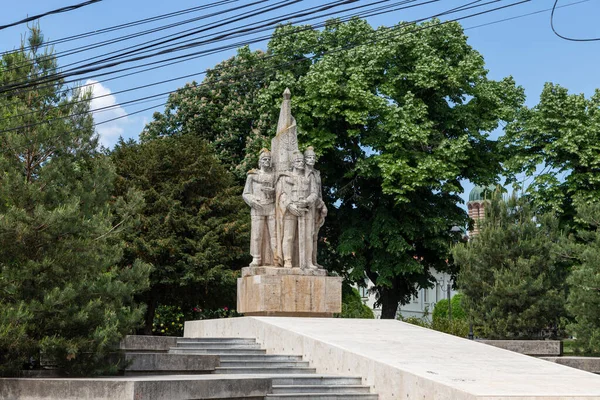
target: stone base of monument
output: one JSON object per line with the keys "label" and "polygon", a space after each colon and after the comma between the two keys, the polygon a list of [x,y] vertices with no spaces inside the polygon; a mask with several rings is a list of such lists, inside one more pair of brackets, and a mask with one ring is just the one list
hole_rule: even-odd
{"label": "stone base of monument", "polygon": [[321,269],[312,269],[286,268],[263,266],[242,268],[242,277],[237,280],[237,311],[248,316],[329,317],[341,312],[341,293],[342,277],[326,277],[326,271]]}

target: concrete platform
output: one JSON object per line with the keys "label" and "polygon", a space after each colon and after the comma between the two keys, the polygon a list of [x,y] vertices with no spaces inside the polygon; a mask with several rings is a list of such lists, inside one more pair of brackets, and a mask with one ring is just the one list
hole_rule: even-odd
{"label": "concrete platform", "polygon": [[600,376],[509,351],[393,320],[375,320],[268,317],[244,317],[238,318],[186,322],[184,337],[243,337],[254,336],[270,353],[287,354],[302,354],[319,373],[363,376],[363,384],[371,385],[381,400],[393,399],[514,400],[600,400]]}
{"label": "concrete platform", "polygon": [[527,355],[540,357],[545,356],[549,357],[562,355],[563,349],[562,342],[559,340],[477,340],[478,342]]}
{"label": "concrete platform", "polygon": [[542,359],[548,361],[554,362],[569,367],[578,369],[597,374],[600,374],[600,357],[569,356],[563,356],[561,357],[539,357]]}
{"label": "concrete platform", "polygon": [[92,379],[44,379],[0,378],[0,399],[5,400],[155,400],[227,399],[262,399],[271,389],[272,381],[269,376],[217,375],[161,375],[157,376],[96,378]]}

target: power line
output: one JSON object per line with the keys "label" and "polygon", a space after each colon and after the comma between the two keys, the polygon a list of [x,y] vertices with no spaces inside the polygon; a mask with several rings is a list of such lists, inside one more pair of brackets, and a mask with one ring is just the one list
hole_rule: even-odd
{"label": "power line", "polygon": [[[54,58],[58,59],[64,57],[106,46],[126,40],[134,39],[145,35],[158,32],[175,27],[213,17],[217,15],[224,14],[234,11],[253,6],[260,3],[267,2],[271,0],[259,0],[241,6],[227,9],[186,20],[166,25],[161,26],[148,30],[117,37],[115,38],[61,51],[41,58]],[[137,45],[128,47],[98,56],[86,59],[85,62],[94,59],[104,57],[109,54],[124,50],[130,49],[139,46]],[[6,72],[20,68],[20,67],[29,65],[27,61],[16,65],[4,71]],[[63,64],[62,68],[80,63],[85,61],[79,61],[64,65]],[[198,28],[193,28],[182,32],[190,31]],[[164,36],[167,37],[174,36],[175,34]],[[210,24],[206,24],[205,26],[210,26]],[[152,41],[142,43],[151,43]],[[160,39],[155,39],[155,41]]]}
{"label": "power line", "polygon": [[[195,43],[177,48],[171,48],[158,54],[152,54],[148,56],[138,57],[85,70],[69,70],[65,73],[59,74],[58,80],[68,76],[74,76],[97,71],[103,69],[109,68],[127,62],[132,62],[168,53],[175,51],[179,51],[204,44],[216,42],[223,39],[222,37],[213,37],[206,41]],[[160,61],[164,62],[186,57],[194,56],[196,54],[214,54],[215,50],[222,51],[241,46],[246,44],[259,42],[270,38],[272,36],[263,36],[248,42],[240,42],[232,44],[216,49],[205,50],[200,52],[189,54]],[[57,79],[53,76],[46,76],[36,82],[26,81],[11,84],[4,86],[0,92],[4,92],[31,87],[40,83]],[[315,7],[308,9],[313,11],[292,15],[296,17],[318,13],[338,5],[356,1],[357,0],[349,0],[337,1],[315,9]],[[229,34],[230,38],[242,36],[248,33],[240,31]],[[279,19],[270,19],[272,25],[279,23],[286,18]],[[261,30],[253,29],[255,33],[269,29],[266,23]],[[416,0],[405,0],[399,3],[404,3]],[[431,0],[428,2],[438,1],[440,0]],[[372,5],[382,1],[369,4]],[[138,68],[141,66],[135,66],[134,68]],[[112,72],[119,72],[124,70],[122,70]],[[314,18],[306,18],[309,20]]]}
{"label": "power line", "polygon": [[[164,19],[170,18],[184,14],[195,12],[229,3],[240,1],[241,0],[221,0],[215,2],[203,5],[159,15],[125,23],[95,30],[81,33],[57,39],[46,41],[45,45],[49,46],[57,44],[81,39],[106,33],[124,29]],[[8,50],[0,52],[0,55],[11,53],[15,50]],[[32,46],[27,46],[22,49],[27,50],[32,49]]]}
{"label": "power line", "polygon": [[[142,60],[176,51],[180,51],[188,48],[193,45],[188,45],[182,48],[176,48],[166,49],[153,54],[143,56],[139,56],[124,60],[111,62],[107,64],[96,66],[93,65],[103,62],[108,61],[116,57],[111,57],[88,64],[63,72],[43,77],[42,79],[37,79],[33,81],[24,81],[10,84],[0,87],[0,94],[12,89],[16,89],[54,80],[62,79],[66,77],[75,76],[117,66],[124,63],[129,63]],[[245,15],[234,19],[227,23],[231,23],[269,11],[272,11],[304,0],[284,0],[267,9]],[[359,0],[336,0],[309,13],[316,13],[328,8],[357,1]],[[190,35],[189,33],[176,38],[168,39],[164,42],[169,41]],[[223,39],[232,34],[221,37],[214,38],[211,40],[219,40]],[[280,20],[274,20],[269,24],[272,25],[281,22]],[[204,42],[193,44],[197,46],[205,43]],[[218,27],[226,23],[221,23],[214,27]],[[153,45],[162,44],[162,41]]]}
{"label": "power line", "polygon": [[[463,29],[468,30],[477,28],[496,24],[522,18],[529,16],[540,14],[546,12],[552,11],[553,7],[540,10],[536,11],[511,17],[506,18],[490,22],[478,25],[467,27]],[[556,7],[557,8],[564,8],[591,1],[592,0],[582,0],[576,2],[570,3]]]}
{"label": "power line", "polygon": [[[166,83],[199,75],[205,74],[208,70],[203,71],[156,82],[111,93],[110,95],[114,95],[128,92],[139,89]],[[434,17],[445,15],[458,11],[462,11],[476,7],[487,5],[498,1],[500,0],[493,0],[489,2],[474,6],[472,4],[478,3],[482,0],[477,0],[462,6],[457,7],[433,16]],[[283,34],[275,34],[254,39],[253,41],[262,41],[270,38],[281,37],[289,35],[295,35],[306,30],[312,30],[317,27],[313,25],[308,27],[307,27]],[[438,0],[431,0],[427,2],[396,8],[392,10],[382,11],[381,10],[386,8],[381,7],[377,9],[378,13],[372,13],[366,15],[368,16],[377,15],[386,12],[394,11],[400,9],[404,9],[433,2]],[[228,45],[227,48],[237,48],[243,45],[247,44],[247,42],[241,42]],[[335,24],[340,24],[356,15],[360,15],[360,13],[344,17],[346,18],[335,21]],[[405,23],[401,26],[403,26],[418,22],[431,18],[431,16],[414,21]],[[30,112],[6,118],[4,119],[11,119],[30,114],[35,112]],[[222,50],[218,48],[216,49],[205,50],[213,54]],[[405,0],[398,3],[392,3],[393,6],[411,1],[412,0]],[[93,85],[96,83],[92,83],[78,87],[80,88]],[[109,96],[105,95],[95,96],[93,99]],[[40,87],[34,87],[29,90],[36,90]],[[124,75],[131,75],[139,72],[137,72]],[[324,26],[325,23],[319,24]],[[159,67],[149,68],[154,69]],[[188,59],[184,60],[185,61],[190,60]]]}
{"label": "power line", "polygon": [[[404,32],[403,34],[411,34],[422,30],[429,29],[452,22],[456,22],[460,20],[470,18],[492,12],[530,2],[532,0],[524,0],[516,2],[503,6],[482,12],[469,15],[451,20],[441,22],[437,24],[418,28],[408,32]],[[143,112],[148,111],[167,104],[166,101],[165,103],[139,110],[98,123],[95,123],[94,126],[113,121]],[[350,47],[346,46],[342,48],[329,52],[324,52],[321,56],[355,47],[367,45],[374,42],[364,43]],[[311,57],[307,57],[295,60],[289,63],[296,63],[317,57],[313,56]],[[195,87],[206,85],[204,84],[198,84],[192,86]],[[394,35],[395,38],[403,35]]]}
{"label": "power line", "polygon": [[554,17],[557,6],[559,0],[555,0],[551,13],[550,22],[551,28],[555,35],[565,40],[570,41],[579,42],[583,42],[600,41],[600,37],[598,38],[573,38],[562,35],[556,31],[554,24]]}
{"label": "power line", "polygon": [[[395,35],[385,38],[376,38],[367,43],[350,44],[343,47],[308,57],[303,57],[293,61],[279,65],[272,69],[276,70],[284,65],[309,60],[352,48],[377,42],[382,39],[388,39],[417,32],[425,29],[429,29],[437,26],[485,14],[491,12],[529,2],[531,0],[523,0],[517,2],[458,18],[441,22],[437,24],[421,27],[408,32],[401,32],[401,35]],[[136,102],[170,94],[177,90],[160,93],[155,95],[146,96],[139,99],[132,100],[113,105],[87,111],[77,114],[73,114],[53,119],[29,124],[7,129],[0,131],[2,133],[13,131],[40,125],[75,116],[83,115],[111,108],[119,107],[123,105],[132,104]],[[466,5],[454,8],[442,13],[438,14],[434,17],[466,9],[473,8],[472,4],[478,3],[482,0],[476,0]],[[414,25],[415,21],[422,22],[433,17],[427,17],[411,22],[404,23],[392,29],[398,30],[408,25]],[[500,2],[502,0],[493,0],[488,3]],[[195,87],[200,86],[204,86],[209,82],[198,85],[194,85]],[[125,117],[130,114],[126,114],[122,116],[114,119]],[[154,106],[153,108],[166,104],[164,103]],[[249,74],[241,74],[241,76],[246,76]],[[226,78],[231,80],[231,77]]]}
{"label": "power line", "polygon": [[69,6],[67,6],[46,12],[39,14],[11,23],[4,25],[0,25],[0,30],[2,30],[18,25],[36,20],[49,15],[63,13],[67,12],[99,2],[104,0],[90,0],[85,2]]}

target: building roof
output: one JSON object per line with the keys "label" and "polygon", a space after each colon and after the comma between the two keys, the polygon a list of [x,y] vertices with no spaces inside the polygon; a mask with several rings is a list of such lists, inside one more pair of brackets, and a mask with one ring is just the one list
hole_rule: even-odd
{"label": "building roof", "polygon": [[497,190],[497,185],[489,185],[487,186],[475,186],[471,191],[469,195],[469,201],[480,201],[490,199],[492,194]]}

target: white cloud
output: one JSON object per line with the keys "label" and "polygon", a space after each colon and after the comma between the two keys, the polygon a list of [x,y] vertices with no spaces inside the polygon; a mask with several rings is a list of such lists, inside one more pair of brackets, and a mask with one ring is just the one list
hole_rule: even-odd
{"label": "white cloud", "polygon": [[112,147],[117,141],[120,136],[124,136],[125,127],[132,122],[131,118],[126,116],[126,111],[118,104],[115,96],[111,94],[111,90],[98,81],[92,80],[88,80],[84,83],[92,90],[92,98],[90,106],[90,110],[99,110],[92,113],[96,124],[98,123],[120,117],[119,119],[95,126],[100,138],[100,143],[106,147]]}

